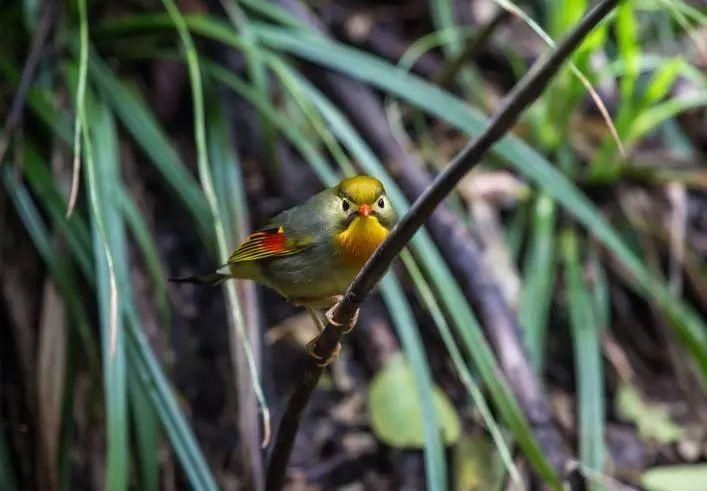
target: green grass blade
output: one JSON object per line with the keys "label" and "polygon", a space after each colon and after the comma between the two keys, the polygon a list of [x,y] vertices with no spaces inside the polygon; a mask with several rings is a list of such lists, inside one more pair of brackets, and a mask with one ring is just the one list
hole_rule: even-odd
{"label": "green grass blade", "polygon": [[270,65],[280,80],[284,87],[289,93],[326,147],[342,171],[345,176],[354,176],[356,172],[350,160],[326,124],[307,98],[301,91],[296,80],[291,76],[291,71],[284,69],[282,64],[274,63]]}
{"label": "green grass blade", "polygon": [[638,36],[638,28],[635,16],[634,5],[630,2],[623,2],[618,7],[616,12],[616,31],[618,54],[624,63],[626,70],[620,82],[621,104],[621,112],[627,115],[633,114],[633,109],[634,93],[639,73],[639,60],[641,55],[641,51]]}
{"label": "green grass blade", "polygon": [[96,271],[99,312],[101,321],[105,400],[107,425],[107,451],[106,488],[118,490],[127,489],[128,481],[128,433],[125,361],[122,318],[119,314],[121,298],[116,271],[116,261],[124,266],[123,243],[125,239],[114,183],[118,180],[118,154],[116,130],[112,116],[104,105],[88,100],[87,109],[81,116],[82,124],[88,130],[84,132],[84,153],[88,190],[90,197],[92,222],[94,230],[94,256],[96,260]]}
{"label": "green grass blade", "polygon": [[[193,489],[216,490],[217,486],[204,457],[172,391],[155,355],[140,327],[140,323],[132,302],[123,302],[122,306],[127,320],[127,352],[133,372],[152,402],[154,408]],[[84,314],[83,305],[72,295],[78,290],[67,280],[71,277],[58,259],[62,256],[52,251],[51,237],[39,218],[39,214],[25,189],[13,180],[11,167],[3,166],[2,175],[5,186],[37,249],[45,262],[68,304],[76,318]],[[92,263],[86,274],[91,277],[95,276]],[[75,222],[79,218],[75,213],[71,220]]]}
{"label": "green grass blade", "polygon": [[452,38],[450,43],[443,46],[444,51],[448,58],[455,56],[461,51],[461,38],[458,31],[455,30],[454,12],[453,3],[449,0],[429,0],[428,2],[432,17],[433,23],[437,31],[448,30]]}
{"label": "green grass blade", "polygon": [[219,214],[222,218],[227,249],[232,251],[244,238],[243,233],[251,232],[244,226],[248,221],[248,205],[242,180],[241,165],[231,140],[230,129],[216,96],[210,102],[207,106],[207,136],[212,166],[212,174],[215,192],[219,206]]}
{"label": "green grass blade", "polygon": [[[621,154],[624,155],[624,149],[619,137],[619,133],[612,120],[611,115],[597,92],[592,85],[589,79],[572,59],[584,54],[585,60],[587,54],[595,47],[602,44],[604,34],[603,27],[606,22],[602,22],[594,29],[587,36],[574,52],[574,54],[567,63],[568,69],[572,73],[585,89],[600,113],[610,133],[613,140]],[[493,1],[509,12],[520,18],[549,46],[554,48],[556,45],[553,39],[534,20],[515,4],[508,0],[495,0]],[[582,13],[575,10],[572,14],[580,17]],[[571,3],[575,8],[581,5],[576,2]],[[566,5],[570,2],[564,2]],[[570,25],[565,28],[569,29]]]}
{"label": "green grass blade", "polygon": [[415,284],[418,294],[432,317],[438,329],[459,377],[480,413],[492,438],[502,460],[516,488],[523,489],[524,485],[518,469],[513,460],[511,451],[502,434],[480,389],[474,380],[469,369],[466,365],[445,317],[437,301],[422,272],[409,251],[405,250],[401,254],[401,258]]}
{"label": "green grass blade", "polygon": [[570,230],[565,230],[560,238],[565,270],[565,280],[568,290],[568,304],[575,358],[575,374],[577,389],[578,412],[579,458],[584,467],[602,474],[605,463],[604,425],[604,398],[603,375],[599,337],[600,328],[595,319],[593,299],[583,278],[583,273],[579,255],[579,243],[576,234]]}
{"label": "green grass blade", "polygon": [[[218,215],[223,227],[225,242],[224,250],[234,250],[238,242],[248,234],[248,209],[239,161],[234,147],[231,142],[232,134],[220,103],[222,99],[212,95],[207,111],[207,135],[214,188],[219,207]],[[260,443],[268,438],[269,428],[263,428],[262,439],[258,421],[259,398],[253,389],[247,367],[249,361],[242,350],[237,329],[230,330],[230,343],[238,393],[238,416],[242,454],[244,459],[243,466],[249,473],[244,479],[246,487],[258,490],[263,487],[263,462]],[[257,302],[250,303],[247,289],[255,285],[246,285],[242,282],[230,282],[233,292],[226,290],[226,297],[240,293],[239,297],[243,303],[243,319],[231,318],[232,328],[238,322],[242,322],[241,328],[252,344],[253,357],[257,370],[261,368],[258,357],[260,345],[260,327],[257,312],[248,311],[248,306],[257,311]],[[260,92],[265,99],[265,94]]]}
{"label": "green grass blade", "polygon": [[126,312],[127,319],[128,335],[127,352],[129,361],[145,391],[149,396],[188,480],[193,489],[213,491],[218,489],[215,479],[210,471],[205,459],[187,422],[160,366],[141,328],[137,315],[134,311]]}
{"label": "green grass blade", "polygon": [[88,128],[83,126],[82,116],[85,111],[85,97],[87,78],[88,50],[88,25],[86,0],[77,0],[79,19],[79,34],[80,40],[78,74],[78,81],[76,85],[75,94],[76,108],[74,120],[73,155],[73,174],[69,202],[66,216],[70,216],[75,205],[78,193],[80,178],[81,152],[81,138],[82,130],[88,131]]}
{"label": "green grass blade", "polygon": [[[221,0],[221,4],[234,27],[241,33],[242,37],[248,48],[244,50],[249,78],[253,85],[256,91],[261,93],[265,98],[269,98],[269,92],[267,72],[265,65],[259,56],[253,54],[257,43],[256,37],[250,28],[250,21],[247,15],[238,5],[236,0]],[[263,141],[266,148],[266,156],[271,165],[277,162],[276,149],[276,132],[274,127],[261,115],[259,115]]]}
{"label": "green grass blade", "polygon": [[528,232],[531,210],[531,206],[517,206],[510,217],[507,224],[506,241],[511,260],[515,263],[520,263],[520,258],[521,250],[524,245],[526,236]]}
{"label": "green grass blade", "polygon": [[590,251],[589,258],[591,270],[593,303],[595,311],[595,321],[601,330],[608,329],[611,324],[611,296],[607,274],[596,247],[592,247]]}
{"label": "green grass blade", "polygon": [[[164,5],[176,27],[183,46],[188,68],[191,86],[194,115],[194,128],[198,159],[198,165],[201,182],[212,216],[219,254],[220,258],[227,258],[229,254],[224,229],[222,217],[220,217],[218,199],[215,192],[209,161],[206,137],[202,82],[198,56],[185,20],[181,13],[172,0],[162,0]],[[268,444],[270,436],[270,412],[259,380],[258,369],[252,351],[251,344],[246,334],[240,304],[236,293],[235,284],[230,280],[225,286],[230,307],[231,324],[242,344],[249,371],[251,376],[251,383],[261,410],[263,425],[263,445]]]}
{"label": "green grass blade", "polygon": [[[88,228],[79,213],[75,211],[70,220],[66,216],[66,203],[55,187],[55,182],[50,175],[46,164],[44,164],[32,145],[26,145],[23,150],[24,159],[23,164],[24,174],[35,194],[39,198],[54,226],[63,236],[69,248],[71,256],[90,285],[96,283],[93,271],[93,258],[91,254],[92,243]],[[97,346],[90,328],[83,301],[80,297],[69,259],[56,252],[44,226],[32,225],[40,223],[37,212],[30,209],[31,199],[24,198],[24,212],[20,213],[38,250],[47,264],[67,306],[71,319],[75,324],[84,349],[82,355],[86,358],[90,373],[99,373],[100,364]],[[27,191],[18,183],[14,183],[21,195]]]}
{"label": "green grass blade", "polygon": [[426,469],[427,489],[434,490],[447,490],[446,464],[439,423],[435,407],[432,400],[432,392],[433,382],[419,333],[419,327],[402,290],[400,286],[390,275],[386,275],[381,282],[381,294],[391,316],[407,360],[414,375],[423,418],[424,450]]}
{"label": "green grass blade", "polygon": [[683,112],[707,106],[707,91],[701,91],[697,93],[682,97],[677,97],[658,104],[644,111],[633,119],[630,129],[626,137],[627,144],[632,144],[663,123]]}
{"label": "green grass blade", "polygon": [[549,34],[556,39],[565,34],[574,24],[580,20],[582,15],[586,9],[587,0],[569,0],[557,5],[557,7],[549,9],[548,15],[549,17],[548,26]]}
{"label": "green grass blade", "polygon": [[339,179],[322,156],[307,138],[281,113],[276,110],[270,103],[251,87],[242,81],[230,71],[216,64],[206,62],[204,66],[209,75],[222,84],[233,90],[250,103],[290,141],[312,167],[320,181],[326,183],[335,183]]}
{"label": "green grass blade", "polygon": [[24,151],[23,172],[35,195],[40,196],[45,209],[58,229],[66,239],[69,248],[74,259],[78,264],[80,269],[88,279],[92,280],[94,275],[88,273],[92,268],[93,257],[90,252],[92,245],[90,233],[83,219],[77,216],[77,211],[69,221],[65,218],[66,203],[55,187],[55,182],[48,168],[43,162],[33,146],[26,145]]}
{"label": "green grass blade", "polygon": [[667,61],[656,69],[647,83],[639,102],[636,107],[636,112],[640,114],[644,110],[660,102],[669,92],[673,84],[683,71],[683,66],[687,63],[681,58],[668,59]]}
{"label": "green grass blade", "polygon": [[208,205],[197,183],[186,169],[167,136],[146,104],[135,91],[131,89],[111,72],[107,65],[93,53],[89,61],[89,70],[92,80],[97,86],[102,96],[109,104],[133,138],[171,187],[193,217],[202,241],[210,247],[212,226]]}
{"label": "green grass blade", "polygon": [[554,251],[556,206],[553,200],[542,192],[537,198],[533,207],[532,229],[529,248],[526,254],[521,302],[518,315],[531,362],[538,374],[542,373],[548,319],[553,295],[555,279],[555,256]]}
{"label": "green grass blade", "polygon": [[158,418],[142,386],[138,381],[133,364],[129,364],[129,377],[128,384],[130,407],[135,433],[136,445],[138,453],[136,459],[139,463],[141,480],[139,488],[145,491],[157,491],[159,486],[159,450],[158,445],[159,441]]}
{"label": "green grass blade", "polygon": [[293,28],[298,28],[304,30],[309,30],[309,27],[301,21],[295,16],[291,14],[274,3],[268,2],[264,2],[260,0],[238,0],[239,3],[245,7],[258,14],[279,24]]}

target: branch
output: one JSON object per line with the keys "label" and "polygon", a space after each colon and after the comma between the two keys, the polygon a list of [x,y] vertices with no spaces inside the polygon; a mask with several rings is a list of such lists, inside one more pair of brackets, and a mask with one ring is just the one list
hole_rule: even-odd
{"label": "branch", "polygon": [[[521,113],[538,98],[564,62],[583,39],[617,4],[619,0],[604,0],[589,12],[585,17],[553,51],[536,62],[506,98],[501,110],[492,118],[487,127],[477,139],[470,140],[418,199],[414,203],[386,240],[367,262],[346,291],[344,298],[334,309],[333,317],[336,322],[343,326],[349,323],[369,292],[387,270],[390,264],[424,222],[464,175],[479,162],[484,153],[511,128]],[[289,401],[282,420],[268,467],[266,486],[268,490],[281,490],[284,483],[287,465],[303,411],[323,371],[313,360],[308,360],[304,373]],[[342,329],[330,323],[322,333],[313,351],[324,360],[331,356],[343,334]]]}

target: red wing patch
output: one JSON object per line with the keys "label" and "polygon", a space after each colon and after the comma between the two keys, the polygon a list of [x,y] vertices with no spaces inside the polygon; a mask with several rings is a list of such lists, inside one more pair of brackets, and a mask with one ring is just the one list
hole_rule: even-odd
{"label": "red wing patch", "polygon": [[247,237],[245,241],[233,252],[229,258],[228,263],[234,263],[244,261],[249,261],[293,254],[299,250],[296,246],[292,247],[287,238],[281,226],[280,228],[267,229],[256,232]]}

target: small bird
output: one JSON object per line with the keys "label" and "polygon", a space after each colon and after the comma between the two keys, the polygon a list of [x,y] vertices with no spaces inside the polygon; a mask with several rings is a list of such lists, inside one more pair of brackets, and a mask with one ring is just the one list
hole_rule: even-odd
{"label": "small bird", "polygon": [[[284,211],[272,218],[265,227],[249,235],[229,257],[227,263],[211,274],[175,279],[171,281],[216,285],[230,278],[247,279],[274,289],[292,304],[305,307],[321,332],[325,327],[317,312],[321,309],[330,309],[340,300],[348,286],[367,260],[388,235],[397,218],[380,181],[369,176],[361,175],[343,180],[338,184],[315,195],[302,204]],[[322,366],[328,365],[338,354],[338,349],[329,359],[323,360],[314,351],[319,335],[307,344],[307,351]],[[355,326],[357,315],[344,332],[348,332]],[[331,309],[325,315],[331,323]]]}

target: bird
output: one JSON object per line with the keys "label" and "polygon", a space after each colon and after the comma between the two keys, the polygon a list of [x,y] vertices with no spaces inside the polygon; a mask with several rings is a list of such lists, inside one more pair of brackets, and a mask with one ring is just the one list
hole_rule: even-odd
{"label": "bird", "polygon": [[[302,306],[308,311],[320,333],[325,329],[320,313],[325,310],[325,318],[333,324],[332,309],[343,297],[344,292],[368,259],[387,237],[397,221],[396,213],[390,202],[383,185],[378,179],[365,175],[358,175],[343,180],[337,184],[314,195],[304,202],[276,215],[262,228],[249,235],[230,255],[226,263],[210,274],[171,279],[171,281],[215,285],[232,278],[251,280],[274,290],[295,306]],[[306,350],[320,366],[326,366],[338,356],[340,344],[329,358],[323,359],[314,352],[319,335],[306,344]],[[351,323],[343,327],[345,333],[354,328],[358,317],[358,310]]]}

